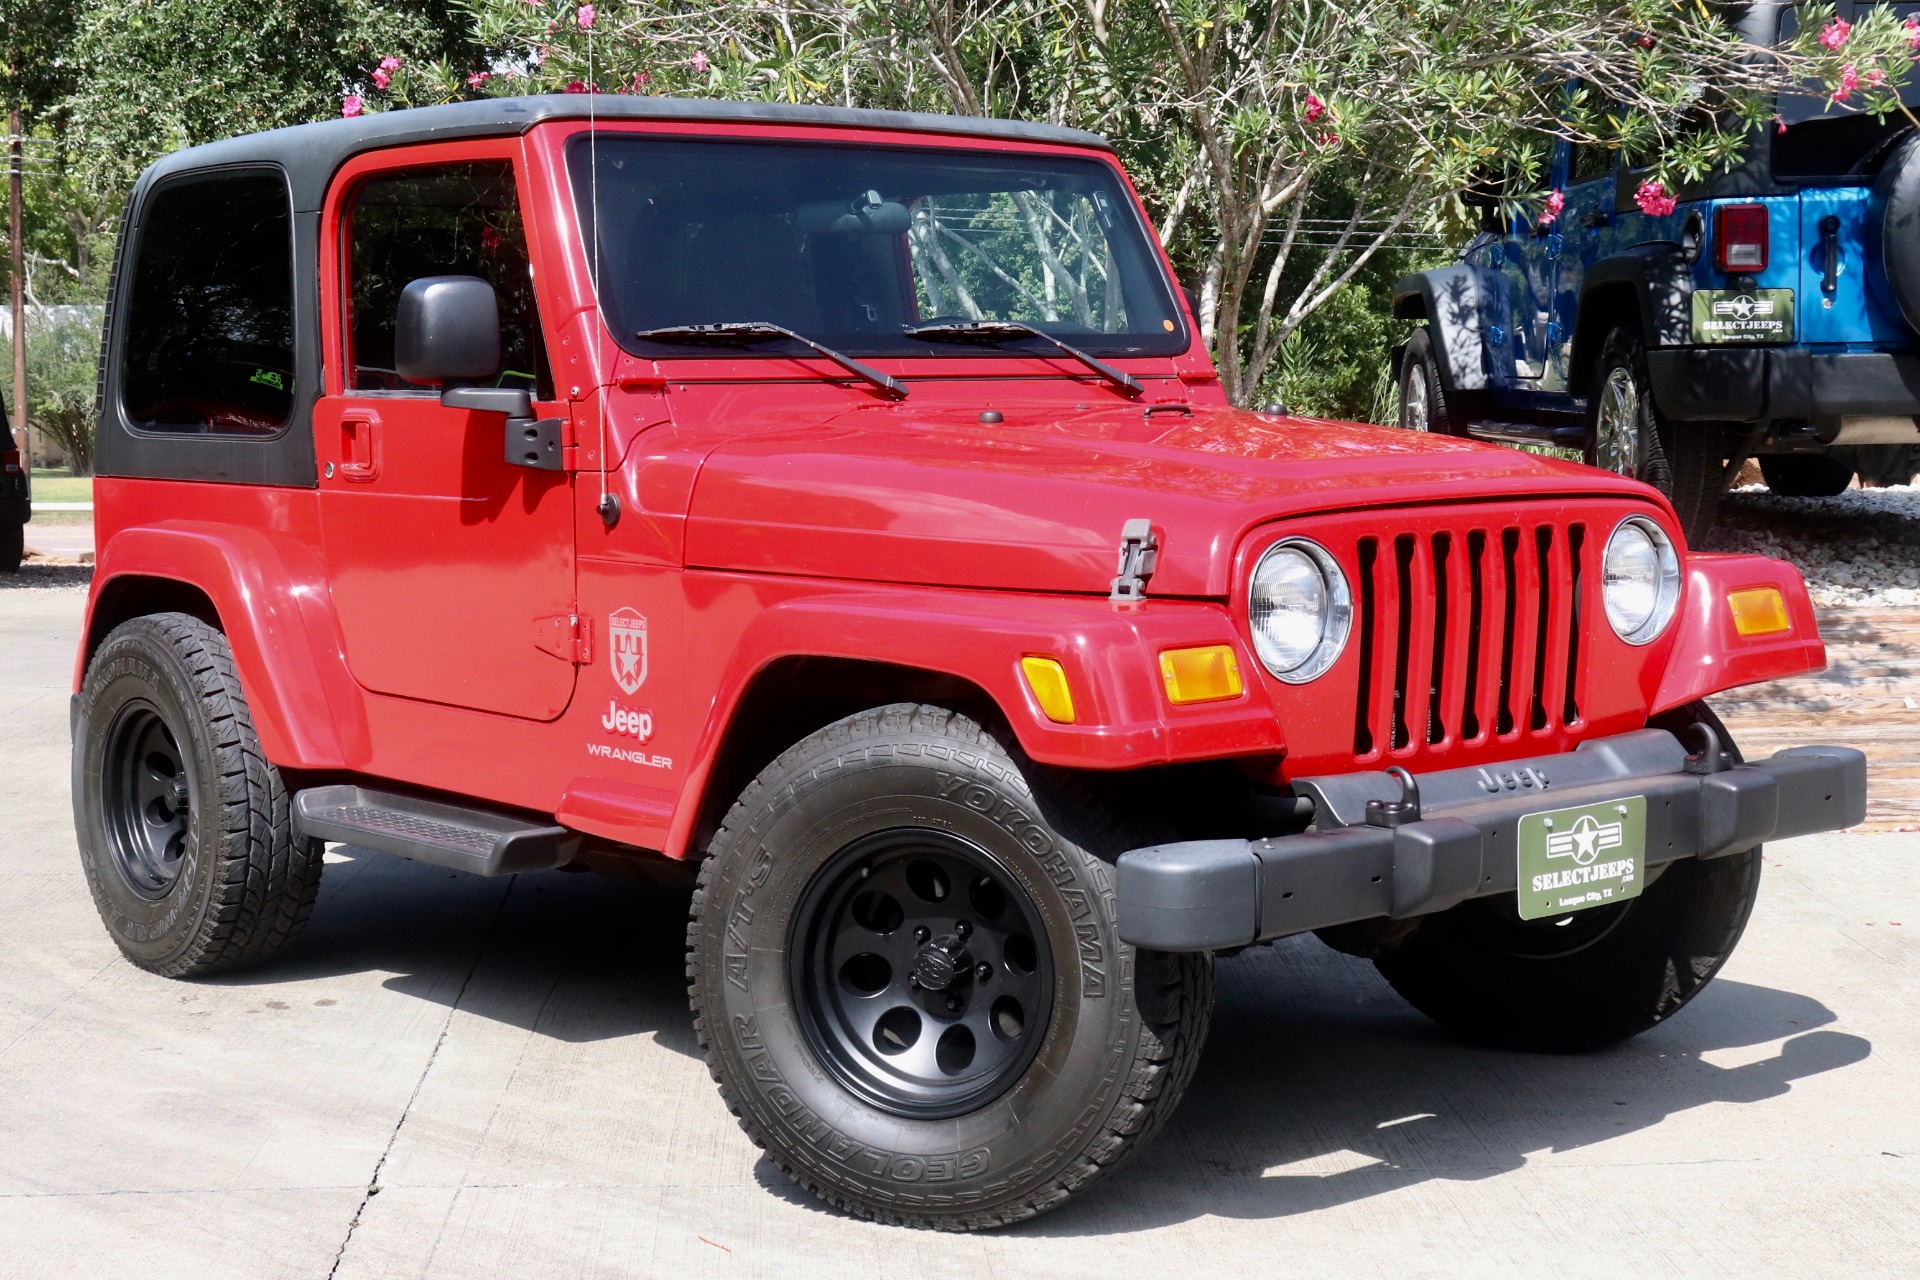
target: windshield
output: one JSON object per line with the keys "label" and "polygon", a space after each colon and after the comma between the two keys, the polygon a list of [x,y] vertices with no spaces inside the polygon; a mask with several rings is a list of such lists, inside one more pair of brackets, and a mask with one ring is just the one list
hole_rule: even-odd
{"label": "windshield", "polygon": [[1176,354],[1188,341],[1157,253],[1114,169],[1095,160],[844,144],[772,143],[601,134],[595,148],[584,134],[569,145],[569,162],[580,219],[591,244],[598,236],[601,304],[612,333],[630,351],[656,358],[712,354],[635,337],[638,332],[686,325],[763,322],[780,325],[834,348],[866,355],[993,355],[994,346],[937,344],[905,334],[912,327],[955,321],[1010,321],[1031,325],[1099,356]]}

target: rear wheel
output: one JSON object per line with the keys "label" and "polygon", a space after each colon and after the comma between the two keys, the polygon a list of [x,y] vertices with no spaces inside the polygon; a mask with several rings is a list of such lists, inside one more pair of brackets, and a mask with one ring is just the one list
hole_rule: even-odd
{"label": "rear wheel", "polygon": [[1641,338],[1636,327],[1624,325],[1611,329],[1604,342],[1594,371],[1592,421],[1586,461],[1591,465],[1642,480],[1661,490],[1674,505],[1689,543],[1701,542],[1713,525],[1727,479],[1724,429],[1717,423],[1673,423],[1660,414],[1652,396]]}
{"label": "rear wheel", "polygon": [[1855,474],[1852,466],[1829,455],[1803,454],[1799,455],[1762,455],[1759,460],[1762,474],[1770,491],[1781,496],[1806,497],[1826,497],[1838,495],[1849,487]]}
{"label": "rear wheel", "polygon": [[260,748],[224,635],[192,616],[167,614],[132,619],[113,630],[86,668],[73,751],[73,798],[82,865],[99,913],[115,943],[135,964],[169,977],[190,977],[239,967],[271,957],[298,936],[312,910],[322,866],[322,846],[293,831],[288,792]]}
{"label": "rear wheel", "polygon": [[[1745,926],[1760,884],[1761,850],[1706,860],[1688,858],[1669,864],[1632,900],[1549,919],[1521,920],[1512,895],[1475,900],[1425,919],[1403,942],[1374,961],[1395,990],[1428,1017],[1469,1038],[1507,1048],[1547,1052],[1584,1052],[1633,1036],[1670,1017],[1700,992],[1729,957]],[[1723,726],[1704,704],[1692,704],[1657,725],[1674,730],[1696,719],[1709,725],[1738,759]]]}
{"label": "rear wheel", "polygon": [[1133,951],[1113,931],[1111,857],[1135,839],[1062,781],[1019,761],[972,721],[938,707],[901,705],[865,712],[818,731],[769,765],[735,805],[704,863],[688,932],[688,976],[697,1032],[724,1097],[747,1133],[794,1179],[821,1197],[863,1217],[924,1228],[973,1229],[1018,1221],[1054,1207],[1101,1176],[1149,1138],[1179,1101],[1199,1055],[1211,1007],[1212,959]]}

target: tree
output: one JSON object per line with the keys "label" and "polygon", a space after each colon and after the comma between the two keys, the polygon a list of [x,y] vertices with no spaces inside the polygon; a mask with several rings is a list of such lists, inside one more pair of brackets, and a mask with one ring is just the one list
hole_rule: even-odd
{"label": "tree", "polygon": [[83,172],[92,190],[118,203],[144,166],[168,151],[237,134],[336,116],[342,77],[356,75],[390,53],[410,57],[443,51],[449,34],[428,17],[441,6],[385,4],[364,0],[101,0],[86,7],[62,63],[75,79],[68,109],[74,144],[84,159]]}
{"label": "tree", "polygon": [[1249,403],[1298,328],[1447,195],[1495,173],[1516,198],[1536,189],[1553,142],[1566,137],[1625,149],[1653,165],[1656,196],[1734,160],[1771,109],[1771,93],[1809,72],[1805,57],[1746,46],[1699,0],[1338,0],[760,0],[752,5],[620,0],[594,6],[514,0],[466,0],[481,64],[393,66],[354,86],[356,110],[478,94],[587,89],[822,102],[1047,119],[1103,132],[1118,144],[1195,299],[1228,395]]}

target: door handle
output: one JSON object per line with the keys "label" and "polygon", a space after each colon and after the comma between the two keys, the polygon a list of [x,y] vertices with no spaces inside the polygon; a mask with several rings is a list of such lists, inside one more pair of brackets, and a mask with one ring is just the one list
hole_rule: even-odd
{"label": "door handle", "polygon": [[364,414],[342,420],[341,426],[341,462],[337,471],[341,478],[350,482],[365,483],[376,479],[380,471],[379,422],[377,415]]}
{"label": "door handle", "polygon": [[1835,294],[1841,266],[1838,232],[1841,223],[1837,217],[1829,215],[1819,222],[1820,241],[1824,265],[1821,287],[1822,293],[1830,297]]}

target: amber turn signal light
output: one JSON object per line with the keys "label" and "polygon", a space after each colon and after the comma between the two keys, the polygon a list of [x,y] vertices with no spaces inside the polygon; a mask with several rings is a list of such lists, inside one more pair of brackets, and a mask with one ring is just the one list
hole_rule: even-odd
{"label": "amber turn signal light", "polygon": [[1777,588],[1767,587],[1733,592],[1727,598],[1739,636],[1750,637],[1777,634],[1791,630],[1791,622],[1782,594]]}
{"label": "amber turn signal light", "polygon": [[1049,720],[1062,724],[1074,723],[1076,716],[1072,695],[1064,670],[1059,661],[1050,657],[1028,656],[1021,659],[1022,673],[1036,701]]}
{"label": "amber turn signal light", "polygon": [[1229,645],[1210,646],[1162,651],[1160,663],[1169,702],[1179,705],[1225,700],[1241,696],[1244,687],[1235,650]]}

